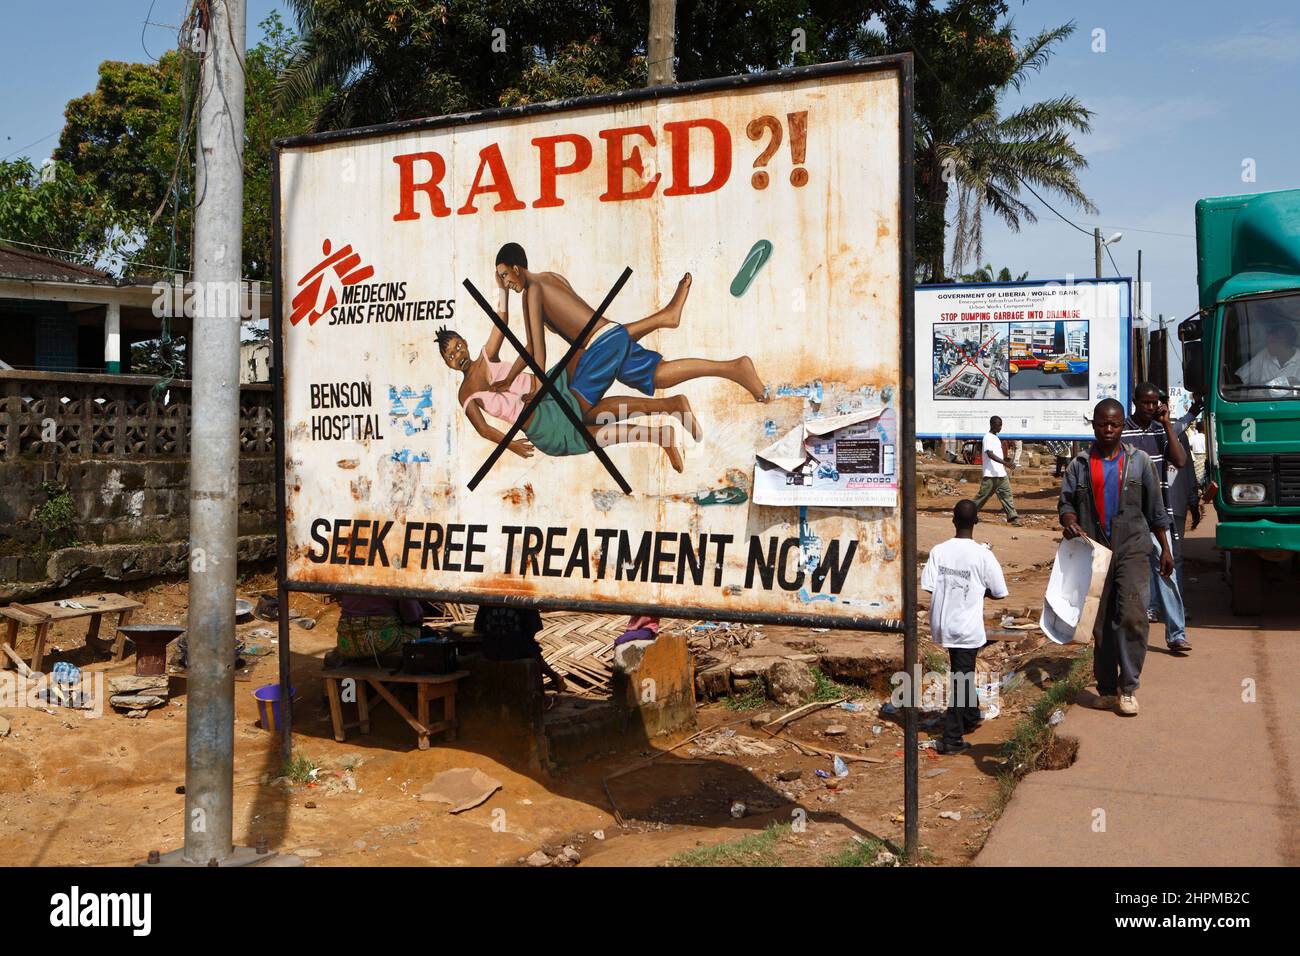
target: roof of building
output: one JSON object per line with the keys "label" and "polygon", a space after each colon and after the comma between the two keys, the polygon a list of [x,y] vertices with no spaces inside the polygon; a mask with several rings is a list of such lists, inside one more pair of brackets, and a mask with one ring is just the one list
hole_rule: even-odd
{"label": "roof of building", "polygon": [[111,275],[99,269],[0,243],[0,276],[22,279],[62,281],[113,285],[117,282]]}

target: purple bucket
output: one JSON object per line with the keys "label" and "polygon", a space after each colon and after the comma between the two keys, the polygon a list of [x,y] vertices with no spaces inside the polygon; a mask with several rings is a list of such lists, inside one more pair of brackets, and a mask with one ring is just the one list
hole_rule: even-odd
{"label": "purple bucket", "polygon": [[[276,731],[281,730],[281,705],[282,697],[281,693],[282,685],[278,684],[269,684],[256,689],[253,693],[258,705],[260,724],[263,730]],[[291,699],[295,691],[291,687],[289,695]]]}

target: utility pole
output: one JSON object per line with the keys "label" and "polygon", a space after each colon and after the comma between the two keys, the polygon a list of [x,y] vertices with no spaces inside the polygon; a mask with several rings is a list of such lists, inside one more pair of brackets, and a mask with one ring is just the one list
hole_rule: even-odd
{"label": "utility pole", "polygon": [[1102,242],[1100,228],[1096,227],[1094,231],[1095,259],[1095,277],[1098,279],[1102,278]]}
{"label": "utility pole", "polygon": [[649,13],[649,33],[647,47],[648,71],[648,86],[668,85],[675,82],[675,14],[676,0],[650,0]]}
{"label": "utility pole", "polygon": [[239,441],[239,363],[241,280],[246,23],[245,0],[207,0],[202,48],[201,97],[197,139],[194,238],[195,311],[192,336],[192,428],[189,513],[191,539],[188,624],[188,685],[184,865],[235,864],[232,831],[235,607]]}
{"label": "utility pole", "polygon": [[1142,295],[1142,250],[1139,249],[1137,263],[1137,285],[1136,330],[1130,333],[1135,340],[1136,349],[1135,354],[1134,371],[1136,375],[1133,385],[1147,380],[1146,368],[1147,364],[1144,345],[1147,339],[1147,326],[1144,310],[1145,306]]}

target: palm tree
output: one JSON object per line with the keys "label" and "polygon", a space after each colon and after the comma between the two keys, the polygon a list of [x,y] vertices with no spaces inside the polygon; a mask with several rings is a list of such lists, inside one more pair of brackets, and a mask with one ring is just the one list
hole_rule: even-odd
{"label": "palm tree", "polygon": [[917,276],[927,282],[944,282],[950,187],[956,186],[956,216],[953,222],[952,270],[955,274],[982,256],[983,213],[988,208],[1014,230],[1038,217],[1022,198],[1022,188],[1054,193],[1086,211],[1096,211],[1078,182],[1078,173],[1088,165],[1071,140],[1072,134],[1089,132],[1092,114],[1074,96],[1062,96],[1025,106],[1003,117],[998,104],[1008,90],[1018,90],[1050,60],[1053,46],[1074,32],[1074,22],[1042,32],[1017,47],[1012,23],[1003,20],[1006,8],[1000,0],[952,0],[941,10],[930,0],[899,2],[881,18],[884,30],[864,30],[856,47],[856,53],[913,52],[916,62],[915,153]]}
{"label": "palm tree", "polygon": [[[1021,197],[1022,187],[1054,193],[1087,212],[1097,212],[1077,178],[1088,163],[1071,140],[1072,132],[1089,133],[1092,113],[1074,96],[1063,95],[1021,107],[1006,117],[999,116],[997,106],[975,117],[950,142],[934,144],[941,163],[951,158],[957,186],[956,216],[953,228],[951,267],[955,273],[982,256],[983,211],[987,207],[1014,231],[1019,231],[1022,222],[1036,223],[1037,213]],[[1007,85],[999,93],[999,97],[1009,87],[1019,91],[1030,74],[1041,70],[1050,58],[1052,46],[1075,31],[1074,23],[1041,32],[1016,51],[1015,67]],[[943,182],[945,202],[948,183]]]}

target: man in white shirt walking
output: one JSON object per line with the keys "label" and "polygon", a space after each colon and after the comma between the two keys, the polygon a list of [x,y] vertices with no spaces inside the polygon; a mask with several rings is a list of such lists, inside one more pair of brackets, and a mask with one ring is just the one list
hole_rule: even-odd
{"label": "man in white shirt walking", "polygon": [[939,754],[959,754],[972,747],[962,738],[979,726],[980,718],[976,685],[976,660],[979,649],[986,643],[983,610],[985,596],[1000,599],[1007,597],[1008,592],[1000,565],[990,549],[973,540],[973,530],[978,521],[978,509],[974,501],[963,499],[953,509],[954,537],[937,545],[932,549],[921,576],[921,587],[932,595],[929,617],[932,640],[948,649],[950,664],[949,695],[942,740],[934,747]]}
{"label": "man in white shirt walking", "polygon": [[1003,426],[1001,418],[994,415],[990,420],[989,431],[983,436],[981,457],[983,461],[982,479],[979,491],[974,501],[977,510],[981,509],[995,492],[1002,505],[1008,524],[1018,525],[1018,514],[1013,503],[1011,486],[1008,476],[1008,469],[1014,470],[1015,466],[1006,461],[1002,443],[998,436]]}

